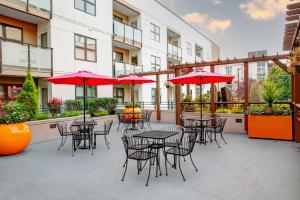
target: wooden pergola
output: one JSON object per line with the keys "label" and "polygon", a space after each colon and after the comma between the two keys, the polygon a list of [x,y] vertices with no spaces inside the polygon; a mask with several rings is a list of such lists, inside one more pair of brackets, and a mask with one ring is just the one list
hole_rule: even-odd
{"label": "wooden pergola", "polygon": [[[238,58],[222,60],[219,59],[215,61],[206,62],[204,61],[199,63],[185,64],[174,65],[168,66],[167,70],[155,72],[147,72],[139,73],[136,75],[149,76],[156,76],[156,102],[157,120],[161,120],[161,112],[160,108],[161,104],[160,99],[160,76],[168,74],[174,74],[176,77],[190,72],[196,68],[209,66],[211,72],[215,72],[216,67],[224,65],[237,64],[243,64],[244,68],[244,105],[244,109],[247,109],[251,103],[249,100],[249,63],[262,62],[272,61],[273,63],[277,65],[286,72],[290,74],[292,78],[292,100],[291,104],[294,112],[294,137],[295,141],[300,142],[300,122],[298,118],[298,114],[300,106],[300,92],[297,93],[296,91],[300,91],[300,74],[295,72],[289,73],[285,64],[280,61],[288,58],[288,54],[283,54],[281,55],[264,56],[247,58],[236,59]],[[176,116],[176,124],[180,124],[180,116],[182,112],[181,85],[175,85]],[[211,84],[211,92],[210,109],[212,114],[215,114],[216,110],[216,106],[219,102],[215,102],[216,96],[214,84]],[[189,85],[187,85],[187,93],[189,93]]]}

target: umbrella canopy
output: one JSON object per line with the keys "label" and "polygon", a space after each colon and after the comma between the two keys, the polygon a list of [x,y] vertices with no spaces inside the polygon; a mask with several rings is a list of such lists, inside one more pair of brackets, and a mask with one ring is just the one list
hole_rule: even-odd
{"label": "umbrella canopy", "polygon": [[234,76],[223,75],[221,74],[209,72],[207,72],[203,70],[197,70],[188,74],[173,78],[168,80],[169,81],[175,84],[194,84],[201,85],[200,88],[200,97],[201,101],[200,112],[200,116],[202,119],[203,113],[202,94],[202,84],[209,84],[225,82],[232,82]]}
{"label": "umbrella canopy", "polygon": [[232,82],[234,76],[231,76],[219,74],[217,73],[207,72],[203,70],[197,70],[188,74],[173,78],[168,80],[169,81],[175,84],[208,84],[226,82]]}
{"label": "umbrella canopy", "polygon": [[88,71],[78,71],[78,72],[66,74],[49,78],[46,78],[46,80],[55,84],[59,84],[76,85],[96,86],[99,85],[107,85],[114,84],[116,81],[117,80],[113,78],[108,76],[103,75],[99,75]]}
{"label": "umbrella canopy", "polygon": [[150,79],[135,75],[130,75],[117,79],[117,84],[130,84],[134,85],[137,84],[152,83],[156,81]]}

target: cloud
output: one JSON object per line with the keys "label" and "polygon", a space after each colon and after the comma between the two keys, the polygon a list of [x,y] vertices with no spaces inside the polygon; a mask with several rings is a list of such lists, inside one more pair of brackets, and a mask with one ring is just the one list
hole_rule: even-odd
{"label": "cloud", "polygon": [[218,5],[222,4],[222,1],[220,0],[211,0],[213,4],[214,5]]}
{"label": "cloud", "polygon": [[196,12],[191,12],[193,13],[188,13],[182,17],[188,22],[197,25],[206,29],[210,32],[213,33],[222,33],[229,28],[232,24],[231,20],[227,19],[223,19],[225,20],[211,18],[205,14],[203,14]]}
{"label": "cloud", "polygon": [[241,4],[240,5],[240,9],[243,10],[248,17],[254,20],[260,20],[258,21],[267,20],[271,20],[278,16],[278,15],[286,10],[286,5],[288,4],[289,0],[251,0],[245,3]]}

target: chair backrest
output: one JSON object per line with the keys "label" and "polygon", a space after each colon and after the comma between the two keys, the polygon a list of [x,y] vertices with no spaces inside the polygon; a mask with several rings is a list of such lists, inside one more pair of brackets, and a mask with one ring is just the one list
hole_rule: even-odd
{"label": "chair backrest", "polygon": [[149,111],[145,110],[143,110],[142,113],[142,119],[146,119],[147,121],[148,117]]}
{"label": "chair backrest", "polygon": [[182,138],[181,147],[182,148],[189,151],[190,154],[193,150],[196,142],[197,134],[193,133],[189,133],[191,134],[186,135]]}
{"label": "chair backrest", "polygon": [[113,120],[109,120],[105,122],[104,123],[104,130],[107,135],[109,134],[113,123]]}
{"label": "chair backrest", "polygon": [[67,123],[65,122],[56,122],[56,125],[58,129],[61,136],[65,136],[67,132]]}
{"label": "chair backrest", "polygon": [[172,126],[168,126],[161,129],[161,130],[165,131],[176,132],[179,134],[182,134],[184,132],[185,128],[179,125],[170,125]]}
{"label": "chair backrest", "polygon": [[122,134],[127,137],[132,137],[132,136],[137,134],[141,132],[142,131],[138,129],[126,128],[122,130]]}
{"label": "chair backrest", "polygon": [[147,116],[147,120],[150,121],[152,113],[152,111],[148,111]]}
{"label": "chair backrest", "polygon": [[219,131],[223,132],[225,126],[227,121],[227,118],[221,118],[220,121],[220,126],[221,130]]}
{"label": "chair backrest", "polygon": [[125,151],[128,157],[128,154],[131,154],[138,151],[141,151],[141,149],[137,149],[136,147],[142,146],[146,145],[147,147],[148,148],[144,148],[142,151],[152,152],[152,148],[149,146],[149,142],[145,139],[134,137],[129,137],[124,135],[122,138],[123,143]]}

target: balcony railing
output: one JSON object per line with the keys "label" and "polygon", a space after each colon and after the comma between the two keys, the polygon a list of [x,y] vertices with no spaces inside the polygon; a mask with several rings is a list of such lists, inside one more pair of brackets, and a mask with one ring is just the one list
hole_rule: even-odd
{"label": "balcony railing", "polygon": [[23,44],[15,42],[0,40],[0,60],[2,60],[0,66],[1,72],[3,68],[8,69],[15,69],[15,68],[27,70],[31,70],[47,72],[52,73],[52,48],[42,48],[35,45]]}
{"label": "balcony railing", "polygon": [[52,14],[52,0],[0,0],[0,5],[4,5],[8,7],[32,14],[43,18],[50,19]]}
{"label": "balcony railing", "polygon": [[142,45],[142,31],[138,29],[132,27],[116,20],[114,20],[113,31],[114,35],[114,39],[121,42],[134,46],[139,47],[143,46]]}
{"label": "balcony railing", "polygon": [[182,49],[179,47],[169,44],[168,45],[168,57],[173,59],[180,60],[181,62],[182,58]]}
{"label": "balcony railing", "polygon": [[122,62],[114,61],[114,76],[128,75],[130,74],[139,73],[143,72],[143,66],[136,65],[124,63]]}

